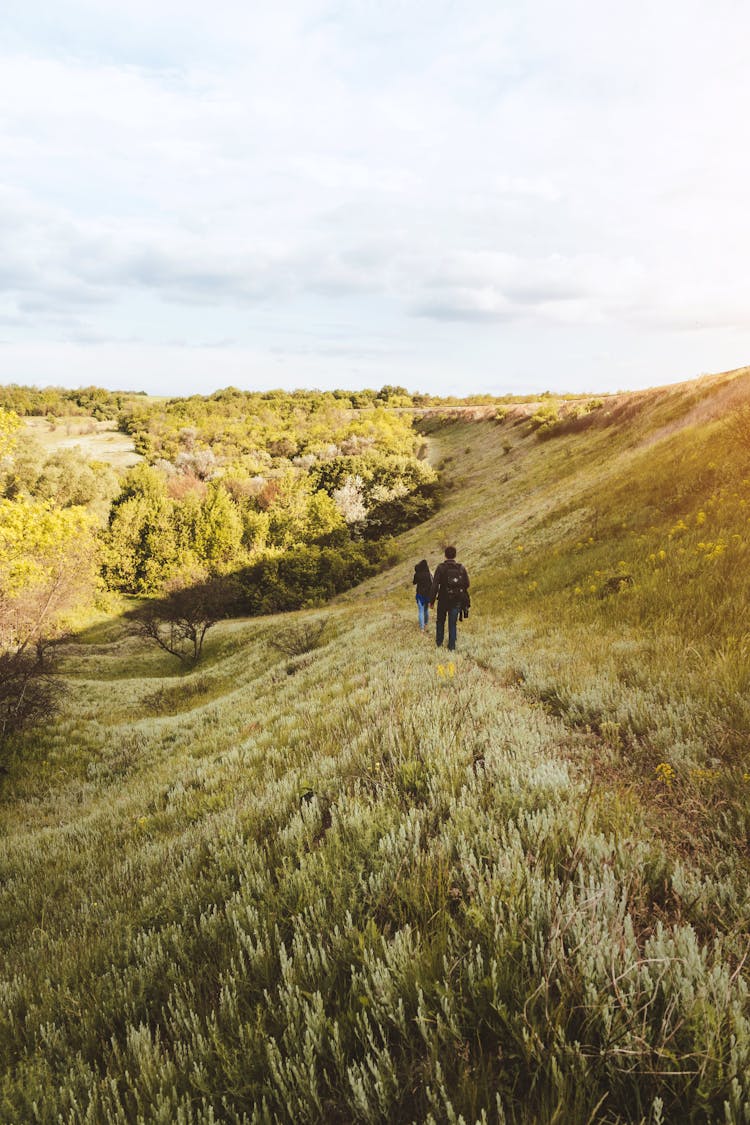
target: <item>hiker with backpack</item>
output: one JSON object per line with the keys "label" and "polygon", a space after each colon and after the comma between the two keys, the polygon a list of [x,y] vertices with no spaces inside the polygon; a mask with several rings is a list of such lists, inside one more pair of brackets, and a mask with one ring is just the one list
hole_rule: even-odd
{"label": "hiker with backpack", "polygon": [[428,623],[430,598],[432,585],[432,575],[427,562],[424,558],[415,566],[413,583],[416,587],[416,599],[418,611],[420,632],[425,632]]}
{"label": "hiker with backpack", "polygon": [[457,623],[460,616],[468,616],[469,600],[468,590],[469,586],[469,577],[465,567],[456,560],[456,548],[448,545],[445,549],[445,560],[438,565],[433,578],[430,596],[431,608],[437,599],[436,646],[441,647],[443,643],[446,615],[448,619],[448,651],[455,651],[457,635]]}

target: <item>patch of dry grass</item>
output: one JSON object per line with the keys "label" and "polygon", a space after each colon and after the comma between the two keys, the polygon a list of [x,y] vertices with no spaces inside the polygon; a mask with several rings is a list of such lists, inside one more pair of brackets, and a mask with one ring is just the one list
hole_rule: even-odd
{"label": "patch of dry grass", "polygon": [[119,431],[115,422],[77,416],[51,419],[47,417],[28,417],[23,419],[24,427],[43,447],[48,454],[61,450],[78,447],[84,456],[120,469],[128,468],[142,459],[134,450],[132,437]]}

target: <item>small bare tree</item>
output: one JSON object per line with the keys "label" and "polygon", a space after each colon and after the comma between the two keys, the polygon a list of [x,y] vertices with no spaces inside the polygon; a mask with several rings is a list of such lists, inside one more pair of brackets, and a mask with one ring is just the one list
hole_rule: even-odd
{"label": "small bare tree", "polygon": [[58,695],[54,666],[48,650],[67,632],[66,617],[91,601],[96,582],[96,552],[91,521],[74,510],[57,510],[47,505],[24,501],[0,501],[0,524],[3,534],[0,540],[0,753],[5,751],[11,738],[35,724],[47,720],[54,712]]}
{"label": "small bare tree", "polygon": [[185,664],[195,665],[200,659],[207,631],[227,614],[236,595],[235,587],[229,578],[214,574],[200,579],[194,574],[189,582],[183,579],[170,583],[165,591],[164,596],[149,603],[138,615],[142,634]]}
{"label": "small bare tree", "polygon": [[52,675],[53,669],[43,652],[38,649],[30,650],[0,651],[0,749],[5,746],[10,738],[30,726],[48,719],[55,712],[59,688]]}

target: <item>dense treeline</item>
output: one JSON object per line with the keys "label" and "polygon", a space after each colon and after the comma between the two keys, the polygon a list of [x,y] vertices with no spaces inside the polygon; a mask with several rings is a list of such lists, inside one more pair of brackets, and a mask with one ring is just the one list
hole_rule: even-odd
{"label": "dense treeline", "polygon": [[291,404],[304,407],[327,399],[358,410],[380,404],[398,407],[420,405],[432,397],[425,395],[411,395],[404,388],[386,385],[378,391],[368,389],[353,392],[344,390],[325,392],[301,390],[290,392],[279,390],[248,392],[231,387],[220,390],[209,396],[196,395],[188,398],[155,398],[142,391],[112,391],[96,386],[73,389],[58,387],[33,387],[14,384],[0,385],[0,408],[22,416],[93,416],[99,419],[117,419],[135,414],[141,419],[154,416],[158,407],[167,415],[191,415],[205,403],[207,412],[218,407],[220,411],[228,404],[234,409],[243,408],[250,413],[256,413],[260,403],[271,403],[275,410],[289,409]]}
{"label": "dense treeline", "polygon": [[0,466],[0,494],[8,503],[45,504],[54,509],[81,509],[99,529],[94,549],[105,588],[131,595],[155,595],[181,575],[242,572],[243,612],[266,612],[314,603],[351,585],[380,566],[389,553],[388,537],[429,516],[436,503],[436,475],[424,459],[424,441],[413,429],[411,414],[400,409],[413,401],[401,387],[353,392],[244,392],[230,387],[209,396],[161,399],[89,388],[78,391],[0,387],[5,419],[31,414],[83,412],[116,420],[121,430],[130,434],[143,461],[119,477],[111,467],[90,461],[78,449],[49,452],[19,426]]}
{"label": "dense treeline", "polygon": [[[267,577],[273,571],[273,595],[248,595],[253,612],[287,609],[319,600],[356,581],[377,565],[378,551],[363,547],[425,519],[435,505],[436,474],[418,455],[423,448],[409,418],[381,404],[357,409],[333,395],[255,397],[225,392],[206,398],[173,400],[157,412],[138,411],[127,422],[148,462],[129,471],[112,506],[103,543],[105,558],[103,569],[108,585],[126,593],[151,594],[177,571],[197,566]],[[308,561],[295,569],[278,559],[292,551]]]}
{"label": "dense treeline", "polygon": [[384,404],[392,408],[417,408],[431,406],[477,406],[499,404],[525,403],[553,397],[564,399],[580,397],[544,391],[540,394],[506,395],[477,394],[464,397],[411,393],[403,387],[387,385],[378,390],[368,389],[353,392],[344,390],[325,392],[301,390],[290,392],[275,390],[260,392],[247,392],[231,387],[220,390],[209,396],[155,400],[142,391],[110,391],[96,386],[74,389],[55,387],[41,388],[10,384],[0,387],[0,408],[24,416],[92,416],[98,420],[118,420],[124,429],[139,429],[145,418],[154,418],[154,404],[159,401],[166,415],[190,414],[198,403],[231,404],[255,413],[260,403],[294,404],[305,409],[307,405],[329,399],[341,406],[361,409]]}
{"label": "dense treeline", "polygon": [[[374,544],[429,516],[435,505],[436,476],[423,458],[423,440],[414,432],[411,416],[392,409],[404,397],[398,388],[385,388],[380,392],[284,392],[248,393],[229,388],[211,395],[155,402],[150,399],[128,407],[121,420],[145,461],[125,475],[119,495],[114,498],[103,542],[106,584],[125,593],[152,594],[181,570],[244,571],[248,610],[255,613],[290,608],[323,599],[370,573],[383,553]],[[274,593],[253,593],[254,580],[268,586],[272,573]]]}
{"label": "dense treeline", "polygon": [[389,453],[411,453],[414,441],[410,422],[394,412],[393,407],[411,406],[411,398],[398,388],[356,392],[245,392],[230,387],[205,396],[160,400],[130,400],[119,416],[121,429],[132,435],[137,452],[152,462],[163,459],[183,465],[192,458],[199,475],[212,468],[214,457],[225,464],[238,460],[258,473],[278,461],[327,457],[334,445],[343,453],[355,453],[374,447]]}
{"label": "dense treeline", "polygon": [[[347,586],[358,580],[357,568],[365,557],[373,565],[379,556],[378,544],[386,536],[432,510],[434,485],[429,468],[420,468],[423,482],[412,492],[366,486],[360,477],[348,477],[341,488],[316,489],[310,473],[290,471],[275,477],[245,480],[229,477],[209,481],[165,477],[158,469],[142,464],[127,472],[119,495],[113,500],[108,525],[102,535],[103,575],[109,588],[132,594],[154,594],[177,573],[202,568],[226,573],[250,567],[291,554],[308,553],[311,558],[325,547],[333,564],[333,556],[357,560]],[[332,591],[316,582],[291,600],[274,601],[273,609],[290,608],[324,598]],[[384,492],[395,494],[390,502],[375,500],[368,509],[369,498]],[[269,606],[253,604],[253,611],[268,612]],[[368,528],[368,513],[372,512],[377,522]]]}
{"label": "dense treeline", "polygon": [[94,386],[72,390],[58,387],[39,388],[10,384],[0,387],[0,409],[12,412],[19,416],[91,416],[99,420],[115,420],[131,400],[145,397],[145,392],[114,392]]}

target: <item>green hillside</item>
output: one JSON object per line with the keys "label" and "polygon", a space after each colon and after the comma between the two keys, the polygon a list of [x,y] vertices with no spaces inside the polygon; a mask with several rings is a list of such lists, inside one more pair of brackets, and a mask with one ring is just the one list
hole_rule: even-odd
{"label": "green hillside", "polygon": [[[64,649],[65,700],[53,727],[28,739],[0,780],[0,1122],[452,1123],[750,1122],[750,888],[750,616],[750,370],[673,387],[603,399],[425,411],[419,423],[443,482],[442,506],[433,518],[398,537],[399,563],[320,610],[221,623],[207,637],[204,663],[184,674],[121,619],[103,620]],[[434,565],[452,541],[472,577],[472,611],[450,656],[418,631],[410,575],[423,555]],[[317,647],[304,625],[326,619]]]}

